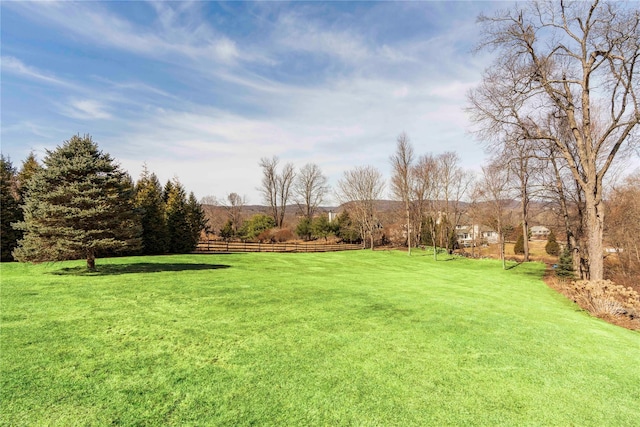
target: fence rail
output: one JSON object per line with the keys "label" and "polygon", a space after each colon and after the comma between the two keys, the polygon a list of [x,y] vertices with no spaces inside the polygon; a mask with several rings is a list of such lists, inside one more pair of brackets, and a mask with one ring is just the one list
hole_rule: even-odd
{"label": "fence rail", "polygon": [[287,252],[307,253],[312,252],[330,252],[362,249],[362,245],[356,244],[324,244],[302,243],[263,243],[241,242],[230,242],[211,240],[199,241],[195,251],[197,253],[226,253],[249,252],[278,252],[282,253]]}

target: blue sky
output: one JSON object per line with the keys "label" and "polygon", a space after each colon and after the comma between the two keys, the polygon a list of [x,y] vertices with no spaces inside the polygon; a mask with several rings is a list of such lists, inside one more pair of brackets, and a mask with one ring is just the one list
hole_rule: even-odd
{"label": "blue sky", "polygon": [[246,196],[253,205],[261,202],[256,188],[260,182],[259,158],[276,156],[299,167],[314,161],[334,184],[344,171],[358,165],[374,165],[389,177],[389,157],[394,151],[397,134],[407,132],[418,154],[456,150],[467,168],[478,170],[485,157],[479,142],[468,133],[468,121],[464,112],[466,92],[477,84],[490,57],[470,53],[478,37],[477,17],[480,12],[490,13],[503,4],[486,2],[202,2],[0,2],[2,35],[1,118],[2,152],[18,166],[31,150],[40,157],[75,134],[91,134],[95,141],[137,179],[144,163],[164,181],[175,176],[200,198],[206,195],[221,197],[232,191]]}

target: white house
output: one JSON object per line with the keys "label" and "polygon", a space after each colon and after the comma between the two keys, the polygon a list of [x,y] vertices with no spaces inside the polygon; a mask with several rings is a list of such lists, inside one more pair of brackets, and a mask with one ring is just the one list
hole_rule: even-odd
{"label": "white house", "polygon": [[532,226],[529,230],[531,235],[531,239],[538,240],[547,240],[550,233],[550,231],[547,227],[543,226]]}
{"label": "white house", "polygon": [[497,232],[491,229],[476,224],[474,225],[458,225],[456,228],[457,241],[461,247],[470,247],[475,244],[478,245],[486,243],[491,244],[499,243],[499,236]]}

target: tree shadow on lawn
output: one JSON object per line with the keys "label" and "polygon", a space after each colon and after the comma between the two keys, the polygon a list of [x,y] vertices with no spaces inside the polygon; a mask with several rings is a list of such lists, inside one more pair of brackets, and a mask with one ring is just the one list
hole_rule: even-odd
{"label": "tree shadow on lawn", "polygon": [[538,279],[542,279],[545,273],[534,269],[526,268],[528,263],[517,261],[509,261],[508,259],[507,264],[505,271],[515,270],[519,275],[530,277]]}
{"label": "tree shadow on lawn", "polygon": [[230,265],[216,264],[201,264],[179,263],[136,263],[132,264],[115,264],[97,265],[97,271],[91,272],[85,266],[79,267],[70,267],[62,269],[49,273],[55,275],[93,276],[103,276],[142,273],[174,272],[183,271],[197,271],[223,269],[230,268]]}

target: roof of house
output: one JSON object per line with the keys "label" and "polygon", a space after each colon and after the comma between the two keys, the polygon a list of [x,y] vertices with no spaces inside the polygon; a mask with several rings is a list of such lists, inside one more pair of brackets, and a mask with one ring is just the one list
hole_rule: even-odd
{"label": "roof of house", "polygon": [[543,226],[532,226],[529,230],[533,233],[541,233],[550,232],[550,231],[547,227]]}

